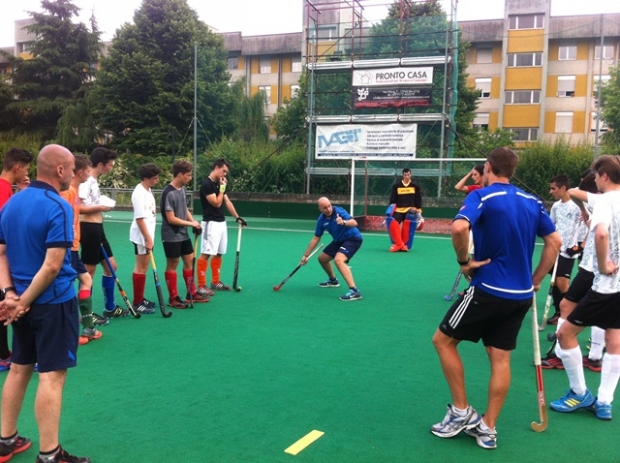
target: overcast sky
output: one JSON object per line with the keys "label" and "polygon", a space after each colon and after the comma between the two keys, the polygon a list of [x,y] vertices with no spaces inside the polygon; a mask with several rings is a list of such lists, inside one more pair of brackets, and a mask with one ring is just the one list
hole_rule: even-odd
{"label": "overcast sky", "polygon": [[[302,31],[302,0],[188,0],[188,4],[198,13],[200,19],[221,32],[241,31],[245,35],[256,35]],[[81,10],[80,20],[88,24],[88,20],[94,10],[104,42],[111,40],[117,28],[126,22],[132,22],[134,12],[141,4],[143,0],[72,0]],[[14,20],[29,17],[27,11],[40,11],[41,0],[0,0],[0,46],[12,46],[14,42]],[[552,0],[552,15],[596,14],[601,13],[620,12],[620,0]],[[491,19],[503,17],[504,0],[458,0],[457,20]],[[371,19],[376,19],[381,7],[371,5],[386,5],[390,0],[361,0],[361,4],[368,8]],[[440,0],[449,6],[451,0]]]}

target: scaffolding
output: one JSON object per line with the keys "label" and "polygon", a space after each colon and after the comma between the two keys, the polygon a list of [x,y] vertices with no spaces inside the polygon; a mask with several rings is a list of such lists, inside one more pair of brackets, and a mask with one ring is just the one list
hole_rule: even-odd
{"label": "scaffolding", "polygon": [[[424,0],[304,0],[304,51],[307,99],[306,194],[311,193],[313,181],[321,177],[338,176],[349,179],[352,196],[360,197],[361,193],[355,194],[355,176],[364,175],[363,196],[370,194],[384,195],[405,166],[411,167],[414,177],[422,183],[427,195],[441,196],[442,180],[451,166],[454,144],[454,117],[457,102],[458,62],[458,27],[456,21],[456,0],[444,2],[450,9],[437,16],[437,1]],[[361,170],[355,170],[355,160],[324,160],[315,158],[317,129],[331,124],[346,125],[414,124],[417,129],[417,147],[414,158],[403,161],[382,161],[360,158],[363,163]],[[356,107],[352,102],[353,97],[352,76],[357,70],[404,69],[419,69],[432,67],[433,80],[423,103],[401,104],[378,107]]]}

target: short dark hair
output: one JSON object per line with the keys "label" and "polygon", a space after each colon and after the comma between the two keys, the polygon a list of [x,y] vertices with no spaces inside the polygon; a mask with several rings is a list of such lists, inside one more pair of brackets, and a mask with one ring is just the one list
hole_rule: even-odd
{"label": "short dark hair", "polygon": [[8,171],[18,164],[23,166],[31,164],[34,158],[34,157],[29,151],[15,147],[8,150],[5,154],[3,160],[3,165],[2,167],[4,171]]}
{"label": "short dark hair", "polygon": [[139,177],[141,180],[148,179],[152,178],[160,174],[161,170],[158,166],[153,163],[147,163],[142,165],[141,165],[138,171]]}
{"label": "short dark hair", "polygon": [[616,155],[603,155],[596,159],[592,164],[591,168],[601,176],[603,174],[607,174],[610,180],[615,184],[620,184],[620,157]]}
{"label": "short dark hair", "polygon": [[481,164],[474,166],[474,168],[472,169],[476,170],[482,177],[484,174],[484,165],[482,164]]}
{"label": "short dark hair", "polygon": [[592,193],[598,193],[598,189],[596,185],[595,178],[595,173],[591,172],[591,173],[583,177],[583,178],[579,184],[579,189],[585,191]]}
{"label": "short dark hair", "polygon": [[223,158],[218,158],[220,159],[216,159],[213,164],[213,169],[218,168],[220,168],[224,166],[228,167],[230,170],[230,164],[227,160]]}
{"label": "short dark hair", "polygon": [[567,175],[563,174],[559,174],[555,176],[550,180],[550,183],[555,183],[558,188],[562,188],[563,187],[567,189],[567,191],[570,187],[570,181]]}
{"label": "short dark hair", "polygon": [[118,159],[118,153],[109,149],[102,147],[97,147],[91,152],[90,157],[91,162],[93,167],[97,167],[100,163],[105,165],[109,162]]}
{"label": "short dark hair", "polygon": [[411,169],[407,167],[406,167],[402,169],[402,174],[409,173],[411,173]]}
{"label": "short dark hair", "polygon": [[91,162],[85,154],[76,154],[74,155],[75,161],[75,165],[74,172],[85,169],[92,166]]}
{"label": "short dark hair", "polygon": [[190,162],[183,160],[178,160],[173,163],[172,171],[173,177],[175,177],[180,174],[185,174],[193,171],[193,166]]}
{"label": "short dark hair", "polygon": [[487,161],[490,165],[492,173],[497,176],[510,179],[514,174],[519,161],[519,157],[512,149],[505,147],[501,147],[493,150],[487,155]]}

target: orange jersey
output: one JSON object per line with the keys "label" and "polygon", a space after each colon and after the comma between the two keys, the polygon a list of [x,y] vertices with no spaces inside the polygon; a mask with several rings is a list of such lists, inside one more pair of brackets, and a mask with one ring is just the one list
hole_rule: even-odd
{"label": "orange jersey", "polygon": [[80,202],[77,188],[71,185],[69,189],[64,191],[61,191],[60,194],[72,207],[74,216],[73,221],[74,240],[73,242],[72,251],[79,251],[80,239],[80,230],[79,221],[80,209],[79,211]]}

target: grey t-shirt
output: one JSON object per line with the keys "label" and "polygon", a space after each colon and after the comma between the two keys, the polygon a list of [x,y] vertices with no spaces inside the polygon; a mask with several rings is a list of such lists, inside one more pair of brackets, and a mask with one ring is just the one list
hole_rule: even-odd
{"label": "grey t-shirt", "polygon": [[190,238],[186,226],[170,225],[166,218],[166,211],[173,211],[174,216],[182,220],[187,220],[187,215],[186,192],[185,188],[176,189],[173,185],[168,184],[162,193],[160,208],[162,216],[162,225],[161,229],[162,241],[167,242],[182,242]]}

